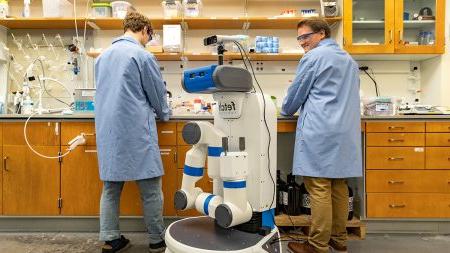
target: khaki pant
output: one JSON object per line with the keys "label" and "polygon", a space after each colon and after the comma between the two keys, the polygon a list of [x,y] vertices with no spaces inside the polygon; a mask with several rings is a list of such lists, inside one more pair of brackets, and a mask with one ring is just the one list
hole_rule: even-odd
{"label": "khaki pant", "polygon": [[348,187],[345,179],[314,178],[312,177],[303,177],[305,186],[310,196],[311,206],[311,217],[312,221],[308,241],[312,245],[320,252],[328,252],[329,248],[328,243],[330,239],[343,246],[347,246],[347,236],[346,225],[348,214]]}

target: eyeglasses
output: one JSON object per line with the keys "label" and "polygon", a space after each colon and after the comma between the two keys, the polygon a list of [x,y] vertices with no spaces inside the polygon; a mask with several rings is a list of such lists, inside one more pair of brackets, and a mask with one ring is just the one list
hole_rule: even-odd
{"label": "eyeglasses", "polygon": [[317,33],[318,32],[310,32],[312,33],[308,33],[298,36],[297,39],[298,42],[301,42],[310,38],[310,36]]}

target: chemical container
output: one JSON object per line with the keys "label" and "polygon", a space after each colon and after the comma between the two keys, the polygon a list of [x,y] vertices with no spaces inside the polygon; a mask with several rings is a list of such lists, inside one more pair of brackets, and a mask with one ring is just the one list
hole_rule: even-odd
{"label": "chemical container", "polygon": [[43,17],[72,17],[73,15],[73,4],[66,0],[42,0],[43,8]]}
{"label": "chemical container", "polygon": [[111,17],[112,15],[112,8],[111,3],[93,3],[92,6],[92,16],[95,17]]}
{"label": "chemical container", "polygon": [[128,11],[133,11],[134,9],[132,5],[129,2],[125,1],[113,1],[112,3],[111,1],[112,11],[112,16],[116,18],[120,18],[123,19],[125,18]]}

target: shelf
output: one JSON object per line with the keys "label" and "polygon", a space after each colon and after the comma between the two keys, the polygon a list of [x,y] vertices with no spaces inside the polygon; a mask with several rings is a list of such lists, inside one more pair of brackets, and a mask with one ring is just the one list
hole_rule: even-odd
{"label": "shelf", "polygon": [[385,22],[380,20],[374,20],[372,21],[353,21],[353,27],[354,29],[363,30],[372,30],[377,29],[375,30],[381,29],[382,31],[385,27]]}
{"label": "shelf", "polygon": [[[18,19],[12,18],[8,18],[6,19],[0,19],[0,25],[6,27],[10,29],[75,29],[75,18],[22,18]],[[84,19],[77,19],[77,25],[79,29],[83,29],[85,21]],[[89,29],[91,28],[88,24],[87,27]]]}
{"label": "shelf", "polygon": [[[299,61],[303,55],[299,54],[256,54],[248,54],[250,60],[257,61]],[[217,55],[208,53],[202,53],[198,54],[194,53],[187,53],[183,55],[190,61],[217,61],[218,57]],[[181,54],[173,53],[155,53],[156,58],[160,61],[179,61],[181,58]],[[231,60],[241,60],[242,58],[239,53],[226,53],[224,56],[224,60],[228,61]]]}
{"label": "shelf", "polygon": [[408,20],[404,21],[404,29],[418,29],[426,27],[435,26],[435,20],[424,20],[420,21],[412,20]]}
{"label": "shelf", "polygon": [[[152,24],[154,29],[162,29],[162,24],[182,24],[189,29],[296,29],[296,25],[302,18],[298,17],[284,18],[252,17],[218,18],[210,17],[208,18],[188,18],[184,19],[178,18],[166,19],[162,18],[158,19],[151,19]],[[75,18],[9,18],[7,19],[0,19],[0,25],[12,29],[74,29]],[[117,30],[122,30],[123,19],[112,18],[88,18],[87,29]],[[327,22],[331,24],[338,22],[343,18],[336,17],[334,18],[326,18]],[[76,20],[79,28],[84,28],[85,19],[81,18]]]}
{"label": "shelf", "polygon": [[[303,55],[299,54],[292,54],[248,54],[249,58],[254,61],[299,61]],[[183,55],[190,61],[217,61],[218,57],[217,55],[208,53],[187,53]],[[180,53],[154,53],[155,57],[160,61],[180,61],[182,56]],[[239,53],[226,53],[223,59],[227,61],[232,60],[241,60],[242,58]],[[99,56],[101,53],[88,53],[89,56],[94,58]]]}

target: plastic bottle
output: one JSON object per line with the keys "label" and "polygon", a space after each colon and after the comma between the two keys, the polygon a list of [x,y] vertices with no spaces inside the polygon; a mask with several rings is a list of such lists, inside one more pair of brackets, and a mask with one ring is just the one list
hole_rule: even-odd
{"label": "plastic bottle", "polygon": [[288,200],[287,185],[281,178],[281,171],[279,170],[277,170],[277,184],[276,207],[275,211],[276,215],[280,214],[284,212],[285,212],[285,208],[288,204]]}
{"label": "plastic bottle", "polygon": [[348,214],[348,220],[352,220],[354,212],[353,204],[354,196],[353,189],[352,191],[351,187],[348,187],[349,196],[348,211],[349,211]]}
{"label": "plastic bottle", "polygon": [[288,205],[286,209],[286,213],[289,215],[298,215],[301,213],[300,210],[300,200],[301,202],[300,195],[300,189],[299,185],[295,182],[295,176],[291,174],[290,173],[287,177],[287,183],[288,201]]}
{"label": "plastic bottle", "polygon": [[311,213],[311,207],[310,196],[306,189],[305,185],[303,182],[300,186],[301,202],[301,213],[303,214],[310,215]]}
{"label": "plastic bottle", "polygon": [[195,100],[194,98],[194,112],[200,112],[202,108],[202,102],[200,98],[196,98]]}
{"label": "plastic bottle", "polygon": [[23,100],[22,108],[23,110],[22,109],[22,114],[24,114],[29,115],[33,113],[33,102],[30,97],[31,96],[26,96],[25,100]]}
{"label": "plastic bottle", "polygon": [[26,18],[30,17],[30,4],[31,0],[24,0],[24,6],[22,16],[24,17],[28,17]]}

